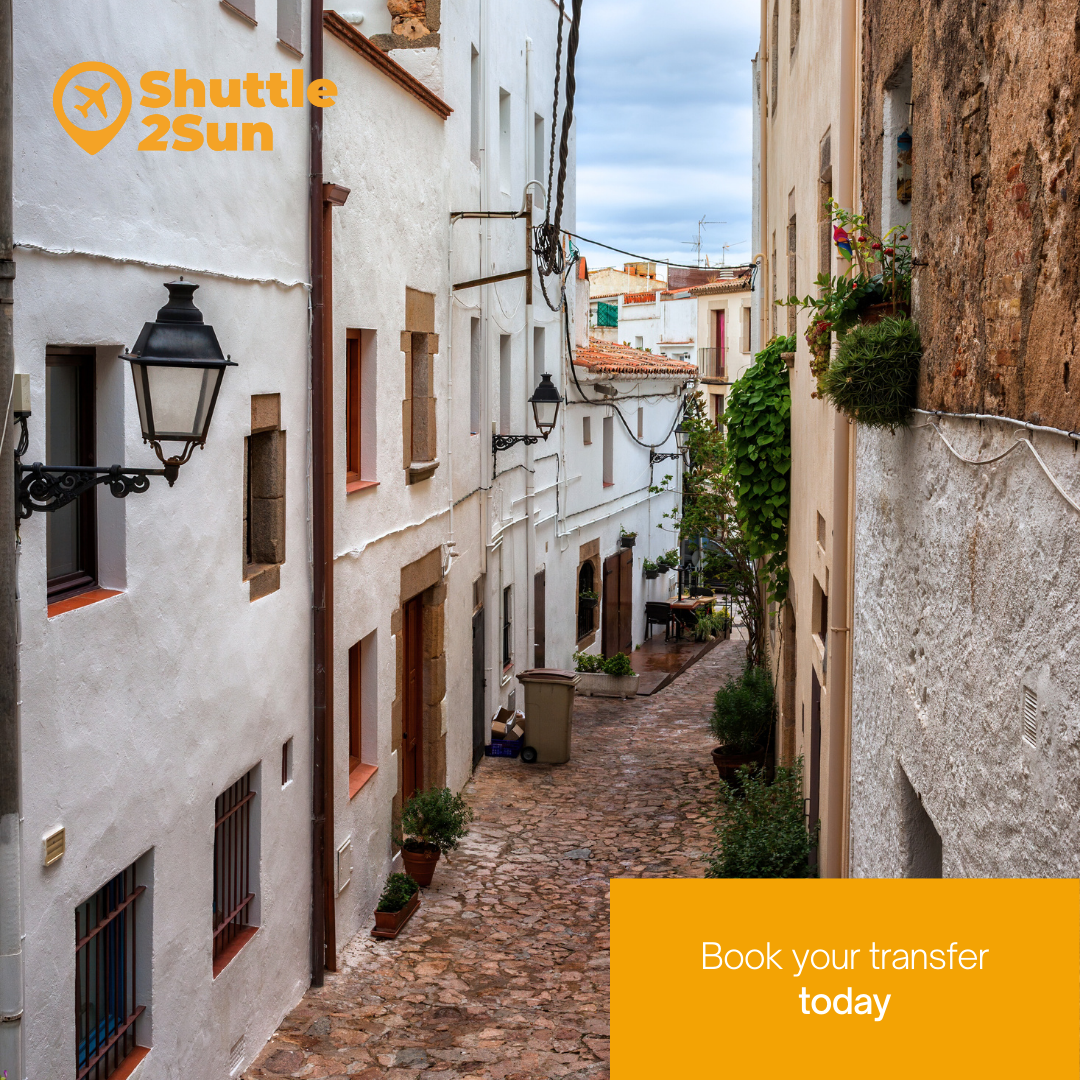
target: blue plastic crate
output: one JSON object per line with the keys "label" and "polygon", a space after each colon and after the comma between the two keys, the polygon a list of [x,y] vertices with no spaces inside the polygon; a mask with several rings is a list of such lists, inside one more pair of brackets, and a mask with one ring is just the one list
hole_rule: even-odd
{"label": "blue plastic crate", "polygon": [[485,754],[489,756],[511,758],[517,758],[526,743],[523,737],[515,740],[502,740],[493,738],[491,744],[485,748]]}

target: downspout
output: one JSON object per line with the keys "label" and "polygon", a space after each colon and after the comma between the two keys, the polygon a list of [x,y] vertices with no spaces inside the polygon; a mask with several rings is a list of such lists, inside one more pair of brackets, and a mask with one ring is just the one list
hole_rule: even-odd
{"label": "downspout", "polygon": [[759,196],[761,270],[760,275],[762,301],[759,305],[759,348],[763,348],[768,340],[769,308],[773,298],[769,295],[768,216],[768,114],[769,110],[768,91],[769,80],[768,75],[773,59],[769,51],[767,16],[767,0],[760,0],[760,53],[764,60],[764,64],[759,64],[758,73],[760,84],[759,95],[759,145],[760,157]]}
{"label": "downspout", "polygon": [[[19,714],[17,547],[13,470],[9,464],[0,469],[0,573],[0,1069],[13,1080],[24,1077],[22,1045],[23,985],[21,877]],[[12,0],[0,0],[0,396],[9,400],[0,423],[0,445],[5,463],[14,430],[11,420],[10,395],[14,377],[13,320],[13,233]]]}
{"label": "downspout", "polygon": [[[310,162],[309,187],[309,247],[311,290],[311,384],[313,687],[312,802],[312,882],[311,985],[322,987],[325,969],[333,967],[333,924],[332,891],[327,885],[331,861],[327,851],[328,816],[332,814],[333,788],[332,753],[332,695],[330,665],[332,650],[332,500],[328,498],[328,473],[333,463],[327,428],[333,413],[328,414],[326,403],[329,390],[325,367],[323,137],[323,109],[309,104]],[[323,0],[312,0],[310,16],[310,82],[323,77]]]}
{"label": "downspout", "polygon": [[[830,666],[828,783],[827,802],[828,811],[824,866],[826,877],[847,877],[849,870],[846,842],[849,803],[845,775],[850,735],[848,716],[850,696],[850,605],[849,576],[852,560],[849,548],[849,475],[853,440],[850,422],[844,414],[835,410],[833,422],[833,533],[832,597],[829,607],[835,624],[829,627]],[[855,209],[856,0],[841,0],[839,133],[837,161],[838,167],[838,201],[844,208]]]}

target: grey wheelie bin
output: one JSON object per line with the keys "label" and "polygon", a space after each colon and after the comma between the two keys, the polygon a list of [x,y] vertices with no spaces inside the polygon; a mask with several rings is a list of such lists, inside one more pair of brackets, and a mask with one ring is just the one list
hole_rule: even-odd
{"label": "grey wheelie bin", "polygon": [[554,764],[566,763],[570,757],[573,708],[578,675],[574,672],[555,669],[537,668],[520,673],[517,677],[524,688],[525,710],[525,749],[522,753],[523,760]]}

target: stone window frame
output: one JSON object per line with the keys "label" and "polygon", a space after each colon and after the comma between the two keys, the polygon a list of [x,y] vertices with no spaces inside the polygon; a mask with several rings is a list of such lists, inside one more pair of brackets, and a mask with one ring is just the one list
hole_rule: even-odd
{"label": "stone window frame", "polygon": [[[581,570],[585,563],[589,563],[593,566],[594,580],[594,591],[600,592],[596,586],[602,579],[602,570],[600,556],[600,540],[598,538],[579,547],[579,561],[575,577],[575,638],[577,633],[577,622],[580,600],[578,583],[580,579]],[[599,625],[598,615],[599,609],[599,603],[593,610],[593,626],[590,632],[576,641],[577,651],[583,651],[595,643]]]}
{"label": "stone window frame", "polygon": [[253,602],[280,589],[280,567],[286,562],[286,432],[281,429],[280,394],[262,394],[251,396],[251,429],[244,441],[243,526],[243,559],[242,580],[249,583],[249,601]]}

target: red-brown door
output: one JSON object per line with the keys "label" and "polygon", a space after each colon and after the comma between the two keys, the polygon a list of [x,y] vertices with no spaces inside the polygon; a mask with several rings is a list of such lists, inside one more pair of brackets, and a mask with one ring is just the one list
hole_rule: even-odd
{"label": "red-brown door", "polygon": [[726,360],[725,311],[721,309],[715,312],[715,358],[716,367],[715,378],[725,378]]}
{"label": "red-brown door", "polygon": [[538,572],[534,577],[534,667],[539,668],[545,667],[546,652],[546,569]]}
{"label": "red-brown door", "polygon": [[405,604],[403,612],[404,678],[404,695],[402,715],[403,773],[403,799],[407,800],[418,790],[423,790],[423,661],[422,654],[423,632],[423,610],[421,597],[416,597]]}
{"label": "red-brown door", "polygon": [[603,564],[602,619],[601,650],[606,657],[618,651],[617,643],[619,638],[620,585],[620,568],[621,552],[605,559]]}
{"label": "red-brown door", "polygon": [[632,624],[633,614],[632,595],[633,573],[633,550],[625,548],[604,560],[603,569],[603,609],[601,650],[605,656],[611,656],[621,651],[629,655],[632,650]]}
{"label": "red-brown door", "polygon": [[633,549],[623,549],[620,553],[620,591],[618,629],[618,650],[628,655],[632,653],[633,589]]}

